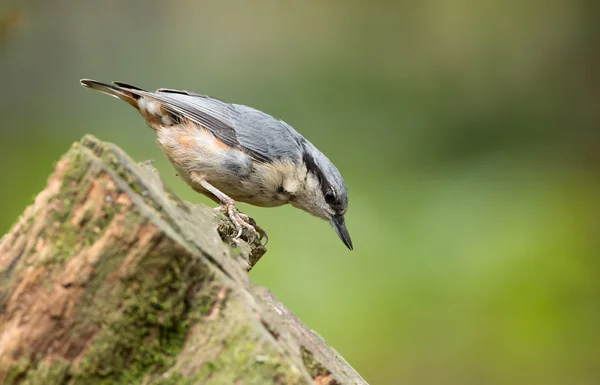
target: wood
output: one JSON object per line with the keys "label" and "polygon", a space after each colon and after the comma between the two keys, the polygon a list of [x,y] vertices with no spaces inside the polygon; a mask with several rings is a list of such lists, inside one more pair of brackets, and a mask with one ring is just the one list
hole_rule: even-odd
{"label": "wood", "polygon": [[185,203],[167,189],[149,161],[139,166],[116,146],[87,135],[58,162],[45,190],[40,193],[14,226],[0,241],[0,383],[7,384],[306,384],[362,384],[366,383],[325,341],[295,318],[269,291],[251,284],[247,273],[267,250],[257,241],[251,244],[243,242],[237,251],[230,248],[227,241],[235,231],[228,219],[209,208]]}

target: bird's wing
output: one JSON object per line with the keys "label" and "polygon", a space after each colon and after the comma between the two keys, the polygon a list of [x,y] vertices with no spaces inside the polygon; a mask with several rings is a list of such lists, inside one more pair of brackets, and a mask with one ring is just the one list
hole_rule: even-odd
{"label": "bird's wing", "polygon": [[233,115],[234,127],[238,139],[243,146],[272,160],[279,159],[291,159],[296,161],[302,159],[302,146],[305,139],[290,126],[284,122],[256,109],[246,106],[245,105],[232,105],[238,113]]}
{"label": "bird's wing", "polygon": [[299,134],[288,125],[267,114],[246,106],[230,104],[211,97],[180,90],[166,89],[162,88],[154,92],[150,92],[137,89],[126,89],[130,92],[159,101],[166,110],[172,114],[189,119],[201,125],[211,132],[220,140],[232,147],[242,149],[256,160],[266,162],[294,156],[299,150]]}

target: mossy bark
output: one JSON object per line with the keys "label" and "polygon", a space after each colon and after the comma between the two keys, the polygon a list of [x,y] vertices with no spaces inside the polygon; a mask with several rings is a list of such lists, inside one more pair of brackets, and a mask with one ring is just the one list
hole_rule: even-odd
{"label": "mossy bark", "polygon": [[267,250],[257,241],[243,242],[237,251],[227,245],[234,231],[228,219],[204,206],[194,206],[182,201],[167,189],[149,161],[138,165],[116,146],[87,135],[58,162],[46,188],[26,210],[12,230],[0,240],[0,384],[311,384],[365,384],[364,380],[314,332],[309,330],[265,289],[251,285],[247,273]]}

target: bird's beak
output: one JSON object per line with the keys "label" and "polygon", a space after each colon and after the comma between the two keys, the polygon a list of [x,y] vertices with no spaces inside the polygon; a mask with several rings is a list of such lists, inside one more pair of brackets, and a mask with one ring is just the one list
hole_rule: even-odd
{"label": "bird's beak", "polygon": [[353,247],[351,239],[345,224],[345,220],[343,215],[334,215],[330,222],[334,228],[337,234],[342,241],[348,249],[353,250]]}

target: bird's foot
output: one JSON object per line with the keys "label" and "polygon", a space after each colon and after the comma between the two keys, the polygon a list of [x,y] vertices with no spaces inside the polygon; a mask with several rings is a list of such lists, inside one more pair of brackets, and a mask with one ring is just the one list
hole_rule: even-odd
{"label": "bird's foot", "polygon": [[263,229],[258,226],[254,220],[245,214],[239,212],[234,203],[226,203],[215,208],[216,211],[221,211],[226,213],[234,225],[237,231],[236,236],[231,240],[237,245],[239,245],[240,238],[242,234],[243,228],[247,229],[251,235],[252,238],[248,240],[251,244],[258,235],[260,240],[264,239],[268,240],[266,233]]}
{"label": "bird's foot", "polygon": [[[238,214],[250,225],[254,228],[255,232],[254,231],[254,236],[258,235],[259,237],[260,242],[265,246],[268,242],[268,236],[264,229],[263,229],[259,226],[257,224],[254,219],[242,213]],[[262,242],[264,238],[264,243],[262,243]]]}

